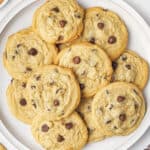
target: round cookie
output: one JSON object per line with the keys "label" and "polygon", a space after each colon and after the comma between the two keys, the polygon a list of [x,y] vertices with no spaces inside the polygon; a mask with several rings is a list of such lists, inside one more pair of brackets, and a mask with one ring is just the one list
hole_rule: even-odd
{"label": "round cookie", "polygon": [[112,83],[105,87],[96,94],[93,101],[92,107],[93,119],[94,119],[96,124],[102,128],[105,129],[105,134],[108,135],[127,135],[134,131],[136,129],[137,129],[141,122],[144,116],[145,112],[145,102],[142,94],[140,90],[134,85],[129,83],[123,82],[114,82],[116,83]]}
{"label": "round cookie", "polygon": [[36,32],[46,41],[50,43],[63,43],[74,40],[75,39],[80,35],[83,29],[83,24],[84,12],[83,8],[80,7],[76,0],[50,0],[46,2],[46,3],[36,10],[36,11],[33,18],[33,23],[32,25]]}
{"label": "round cookie", "polygon": [[89,98],[87,99],[81,99],[80,105],[78,107],[77,111],[83,119],[85,122],[87,126],[88,130],[88,140],[89,144],[90,142],[99,141],[103,140],[105,137],[105,135],[102,128],[97,128],[97,126],[94,122],[93,124],[92,106],[93,98]]}
{"label": "round cookie", "polygon": [[51,117],[52,120],[58,120],[67,116],[74,111],[77,107],[80,101],[80,90],[79,85],[74,76],[74,75],[70,69],[65,68],[53,65],[48,65],[50,66],[44,66],[38,69],[29,79],[27,85],[27,90],[29,94],[29,99],[36,105],[37,109],[42,110],[48,112]]}
{"label": "round cookie", "polygon": [[3,57],[4,65],[9,73],[13,78],[26,81],[27,78],[40,66],[51,64],[53,63],[55,56],[56,58],[56,53],[57,51],[54,45],[49,44],[45,43],[36,33],[35,34],[31,28],[27,28],[27,29],[22,30],[10,36],[8,39]]}
{"label": "round cookie", "polygon": [[112,81],[124,81],[136,84],[140,89],[143,89],[145,86],[148,80],[149,74],[148,76],[149,72],[148,65],[146,61],[135,53],[135,52],[128,50],[124,52],[117,60],[112,63],[114,69],[113,78],[112,76]]}
{"label": "round cookie", "polygon": [[82,38],[87,41],[97,44],[102,48],[105,50],[112,60],[113,60],[120,56],[124,51],[127,45],[128,41],[128,32],[126,27],[124,23],[119,17],[118,15],[113,12],[109,10],[104,9],[99,7],[92,7],[94,8],[89,8],[86,10],[86,14],[84,23],[85,25]]}
{"label": "round cookie", "polygon": [[80,84],[80,88],[82,92],[82,96],[87,98],[93,96],[97,91],[99,89],[103,87],[109,83],[111,79],[112,72],[112,67],[111,62],[109,58],[103,50],[99,47],[95,45],[88,43],[85,42],[81,43],[76,43],[62,50],[58,55],[58,57],[56,63],[60,65],[65,67],[72,68],[77,77],[78,80]]}
{"label": "round cookie", "polygon": [[24,123],[31,124],[33,119],[36,114],[35,107],[35,105],[32,105],[31,102],[30,102],[26,92],[26,82],[21,81],[13,79],[9,85],[7,89],[7,95],[8,105],[10,109],[10,110],[15,117],[20,120],[24,122]]}
{"label": "round cookie", "polygon": [[39,114],[34,120],[32,126],[32,133],[37,142],[41,144],[46,150],[78,150],[82,149],[85,144],[86,144],[88,136],[87,129],[81,118],[75,112],[68,117],[62,120],[58,121],[51,121],[51,120],[48,114]]}

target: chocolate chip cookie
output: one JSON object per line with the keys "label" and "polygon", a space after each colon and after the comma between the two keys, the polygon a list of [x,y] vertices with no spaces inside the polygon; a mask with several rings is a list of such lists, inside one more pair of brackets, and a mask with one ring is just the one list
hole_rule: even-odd
{"label": "chocolate chip cookie", "polygon": [[142,58],[134,52],[129,50],[126,50],[115,62],[114,60],[112,64],[114,71],[112,78],[112,81],[124,81],[136,84],[140,89],[143,89],[145,86],[148,80],[149,75],[148,66],[147,62]]}
{"label": "chocolate chip cookie", "polygon": [[10,110],[15,117],[20,120],[24,122],[24,123],[31,124],[32,120],[36,114],[36,110],[35,108],[36,106],[32,104],[29,100],[28,96],[26,92],[26,82],[21,81],[14,79],[13,79],[9,85],[7,89],[7,93],[8,105],[10,109]]}
{"label": "chocolate chip cookie", "polygon": [[68,117],[62,120],[58,121],[51,121],[49,114],[40,114],[33,120],[32,129],[32,133],[37,142],[41,144],[46,150],[78,150],[82,149],[85,144],[86,144],[88,136],[87,131],[87,129],[85,125],[79,116],[75,112]]}
{"label": "chocolate chip cookie", "polygon": [[128,32],[126,27],[124,23],[117,14],[109,10],[104,9],[100,7],[92,7],[94,8],[89,8],[86,10],[86,14],[84,24],[85,24],[83,34],[82,36],[83,40],[84,40],[88,41],[94,44],[98,44],[99,46],[105,50],[112,60],[113,60],[120,56],[124,51],[127,45],[128,39]]}
{"label": "chocolate chip cookie", "polygon": [[96,94],[93,101],[92,106],[93,119],[94,119],[97,126],[102,128],[105,130],[105,134],[108,135],[127,135],[134,131],[136,129],[137,129],[143,118],[145,113],[145,102],[143,96],[141,92],[135,85],[125,82],[114,82],[116,83],[112,83],[105,87]]}
{"label": "chocolate chip cookie", "polygon": [[39,67],[45,65],[52,64],[56,55],[56,51],[57,51],[54,45],[49,44],[45,43],[36,33],[35,34],[31,28],[29,28],[20,31],[10,36],[8,39],[3,57],[4,62],[4,66],[5,66],[8,72],[13,78],[21,80],[25,80]]}
{"label": "chocolate chip cookie", "polygon": [[112,72],[112,67],[111,62],[109,58],[105,52],[99,47],[95,45],[88,43],[84,42],[82,43],[76,43],[62,50],[59,54],[56,62],[57,62],[58,65],[65,67],[72,68],[77,77],[78,80],[80,84],[80,88],[82,92],[82,96],[87,98],[93,96],[97,91],[99,89],[106,85],[110,83]]}
{"label": "chocolate chip cookie", "polygon": [[76,0],[48,0],[46,3],[39,8],[37,10],[34,15],[33,20],[33,25],[32,25],[36,32],[38,32],[41,37],[46,41],[50,43],[64,43],[72,40],[78,37],[81,33],[83,29],[83,24],[84,10],[79,5]]}
{"label": "chocolate chip cookie", "polygon": [[27,91],[29,94],[29,98],[36,106],[38,111],[39,110],[40,110],[48,112],[52,120],[58,120],[67,116],[74,111],[77,107],[80,101],[80,90],[78,82],[76,80],[74,75],[70,69],[57,66],[53,65],[47,65],[49,66],[44,66],[40,68],[34,73],[32,75],[29,79],[27,85]]}
{"label": "chocolate chip cookie", "polygon": [[95,123],[93,123],[92,107],[93,98],[89,98],[87,99],[81,99],[81,102],[77,110],[77,111],[82,118],[85,122],[87,126],[88,130],[88,142],[91,143],[89,142],[99,141],[103,140],[105,137],[105,135],[103,131],[103,128],[97,128],[97,124],[96,126]]}

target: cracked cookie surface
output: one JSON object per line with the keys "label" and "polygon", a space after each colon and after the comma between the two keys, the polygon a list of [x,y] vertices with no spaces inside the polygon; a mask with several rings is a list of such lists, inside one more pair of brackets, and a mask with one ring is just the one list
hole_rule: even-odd
{"label": "cracked cookie surface", "polygon": [[104,140],[106,138],[104,132],[103,133],[103,128],[97,128],[97,124],[96,126],[95,123],[93,121],[92,106],[93,98],[84,99],[82,98],[80,103],[77,109],[77,111],[81,117],[85,122],[87,126],[88,130],[88,142],[90,143],[92,142]]}
{"label": "cracked cookie surface", "polygon": [[74,76],[74,75],[70,69],[57,66],[53,65],[47,65],[49,66],[44,66],[38,69],[29,79],[27,85],[27,91],[29,95],[29,99],[36,105],[37,110],[47,111],[53,120],[58,120],[67,116],[71,113],[73,112],[73,111],[78,105],[80,101],[80,92],[79,85]]}
{"label": "cracked cookie surface", "polygon": [[83,33],[82,38],[82,39],[98,45],[105,50],[112,60],[113,60],[120,56],[120,54],[122,54],[125,49],[127,45],[128,39],[128,32],[126,27],[124,23],[117,14],[109,10],[104,9],[100,7],[94,7],[86,10],[86,12],[84,24],[85,24]]}
{"label": "cracked cookie surface", "polygon": [[97,91],[99,89],[110,83],[112,72],[112,67],[111,62],[109,58],[105,52],[99,47],[95,45],[88,43],[84,42],[82,43],[76,43],[64,49],[60,52],[56,61],[57,64],[64,67],[72,68],[77,77],[78,80],[80,84],[80,88],[82,92],[82,96],[85,97],[90,97],[94,95]]}
{"label": "cracked cookie surface", "polygon": [[112,81],[124,81],[136,84],[140,89],[143,89],[145,86],[148,80],[149,74],[148,64],[144,59],[139,56],[134,52],[129,50],[128,50],[124,52],[117,60],[113,61],[112,65],[113,65],[114,72],[112,77]]}
{"label": "cracked cookie surface", "polygon": [[114,82],[116,83],[112,83],[105,87],[96,94],[93,101],[92,107],[93,119],[94,119],[96,124],[104,129],[105,129],[105,134],[108,135],[127,135],[134,131],[138,127],[142,120],[144,116],[145,112],[145,101],[141,92],[135,85],[129,83],[123,82]]}
{"label": "cracked cookie surface", "polygon": [[53,63],[54,59],[56,56],[57,51],[54,45],[45,43],[36,33],[35,34],[31,28],[27,28],[27,29],[22,30],[10,36],[9,37],[6,46],[5,51],[3,56],[4,64],[8,72],[13,78],[26,81],[29,76],[39,67],[44,65],[48,65]]}
{"label": "cracked cookie surface", "polygon": [[33,25],[32,25],[36,32],[38,32],[41,37],[46,41],[50,43],[64,43],[72,40],[78,37],[82,31],[83,29],[83,24],[84,10],[79,5],[76,0],[49,0],[43,5],[39,8],[37,10],[35,13],[33,20]]}
{"label": "cracked cookie surface", "polygon": [[8,105],[13,115],[18,119],[28,124],[31,124],[34,117],[35,117],[36,113],[35,106],[30,103],[28,96],[26,92],[26,82],[21,81],[14,79],[13,79],[9,85],[7,89],[7,95]]}
{"label": "cracked cookie surface", "polygon": [[87,129],[81,118],[75,112],[63,120],[57,121],[51,121],[51,120],[48,114],[39,114],[34,120],[32,126],[32,133],[37,142],[41,144],[46,150],[78,150],[82,149],[85,144],[86,144],[88,136]]}

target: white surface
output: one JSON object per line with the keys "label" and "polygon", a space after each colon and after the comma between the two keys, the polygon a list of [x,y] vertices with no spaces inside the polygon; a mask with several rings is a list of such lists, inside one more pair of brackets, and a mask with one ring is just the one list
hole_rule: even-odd
{"label": "white surface", "polygon": [[[148,140],[148,138],[147,139],[146,141],[146,138],[143,137],[140,143],[139,141],[136,145],[136,147],[135,145],[132,149],[131,147],[131,150],[140,150],[144,149],[145,146],[149,144],[145,142],[148,141],[146,142],[150,142]],[[135,48],[137,48],[139,51],[140,54],[140,48],[138,42]],[[137,5],[138,1],[139,1],[141,0],[133,0],[137,2],[135,4],[139,7],[138,10],[141,6],[140,4],[139,6]],[[0,17],[2,17],[2,14],[0,10]],[[96,150],[95,148],[93,149],[93,147],[88,148],[91,149]],[[8,11],[8,7],[7,10],[5,7],[5,12]],[[136,42],[136,38],[135,40],[132,41],[135,42],[136,45],[137,40]],[[148,137],[148,136],[147,134],[145,137]],[[23,26],[20,26],[21,29]],[[146,40],[142,42],[144,42],[147,40],[145,39]],[[143,39],[139,40],[142,41],[142,40]],[[112,144],[114,143],[109,143]],[[9,149],[12,150],[14,149]],[[148,0],[144,0],[146,1]],[[147,5],[148,7],[148,4]],[[10,6],[9,7],[10,9]],[[149,13],[150,15],[150,12]],[[146,143],[143,143],[144,142]]]}

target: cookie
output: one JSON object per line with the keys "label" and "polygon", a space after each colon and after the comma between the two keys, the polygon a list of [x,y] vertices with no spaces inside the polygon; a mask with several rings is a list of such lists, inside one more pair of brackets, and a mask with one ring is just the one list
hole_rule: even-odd
{"label": "cookie", "polygon": [[97,124],[96,126],[94,122],[93,124],[92,106],[93,98],[90,98],[86,99],[81,99],[81,102],[77,110],[77,111],[83,119],[85,122],[87,126],[88,130],[88,140],[89,144],[90,142],[99,141],[103,140],[105,137],[105,135],[102,128],[97,128]]}
{"label": "cookie", "polygon": [[140,89],[143,89],[145,86],[148,80],[149,74],[148,76],[149,72],[148,65],[146,61],[135,53],[135,52],[128,50],[127,50],[115,61],[113,61],[112,66],[113,64],[114,71],[112,79],[112,81],[124,81],[136,84]]}
{"label": "cookie", "polygon": [[37,34],[33,32],[31,28],[27,28],[27,29],[22,30],[10,36],[8,39],[3,57],[4,62],[4,66],[5,66],[8,72],[13,78],[26,81],[29,76],[40,66],[51,64],[53,63],[54,59],[56,56],[56,51],[57,51],[54,45],[48,44],[43,41]]}
{"label": "cookie", "polygon": [[58,120],[67,116],[74,111],[78,105],[80,101],[80,90],[79,85],[74,76],[74,75],[70,69],[65,68],[53,65],[47,65],[49,66],[44,66],[38,69],[29,79],[27,85],[27,90],[29,94],[29,98],[31,102],[32,101],[34,105],[36,105],[37,110],[40,110],[48,112],[51,117],[52,120]]}
{"label": "cookie", "polygon": [[109,10],[104,9],[99,7],[95,7],[91,8],[88,8],[86,11],[85,19],[84,23],[85,25],[82,39],[98,45],[105,50],[112,60],[113,60],[120,56],[124,51],[127,45],[128,41],[128,32],[126,27],[124,23],[117,14]]}
{"label": "cookie", "polygon": [[47,114],[39,114],[34,120],[32,126],[32,132],[33,136],[36,140],[39,143],[47,150],[78,150],[82,149],[85,144],[86,144],[88,136],[87,131],[87,129],[81,118],[76,114],[78,113],[73,113],[68,117],[62,120],[58,121],[51,121],[51,119],[49,115]]}
{"label": "cookie", "polygon": [[6,149],[1,143],[0,146],[0,150],[6,150]]}
{"label": "cookie", "polygon": [[58,55],[56,62],[58,64],[65,67],[72,68],[77,77],[78,80],[80,84],[80,88],[82,92],[82,96],[87,98],[93,96],[97,91],[99,89],[103,87],[109,83],[111,79],[112,71],[112,67],[111,62],[109,58],[105,52],[99,47],[95,45],[88,43],[84,42],[82,43],[76,43],[62,50]]}
{"label": "cookie", "polygon": [[83,29],[83,24],[84,10],[79,5],[76,0],[50,0],[46,2],[46,3],[36,10],[36,11],[33,18],[33,23],[32,25],[36,32],[46,41],[50,43],[64,43],[72,40],[78,37],[81,33]]}
{"label": "cookie", "polygon": [[133,84],[132,84],[125,82],[115,82],[105,87],[96,94],[93,101],[92,106],[93,119],[97,125],[97,126],[101,126],[101,128],[105,129],[105,134],[108,135],[127,135],[137,129],[143,118],[145,113],[145,102],[142,94],[140,90]]}
{"label": "cookie", "polygon": [[32,103],[29,100],[28,96],[26,92],[26,82],[21,81],[13,79],[9,85],[7,89],[7,95],[8,105],[10,109],[10,110],[15,117],[20,120],[24,122],[24,123],[31,124],[33,119],[36,114],[35,106],[30,104]]}

